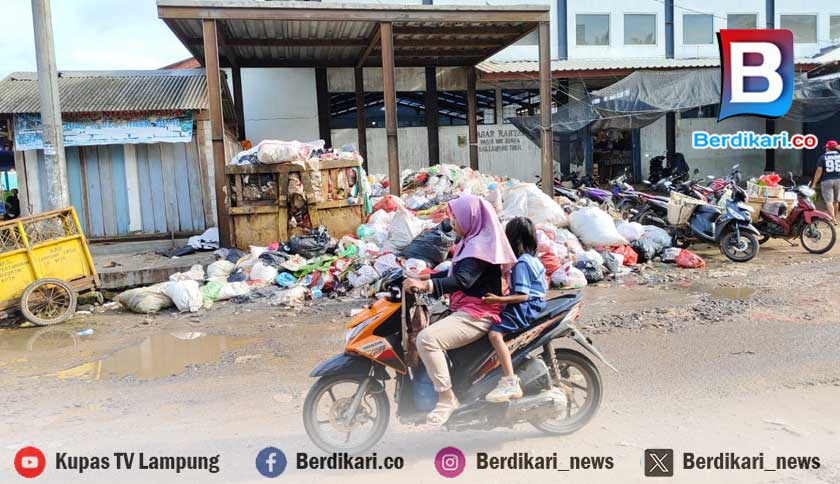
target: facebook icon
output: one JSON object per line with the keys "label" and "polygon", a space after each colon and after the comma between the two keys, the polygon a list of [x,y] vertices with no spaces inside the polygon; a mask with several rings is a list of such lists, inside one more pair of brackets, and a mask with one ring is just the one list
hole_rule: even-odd
{"label": "facebook icon", "polygon": [[260,474],[268,478],[273,478],[278,476],[284,472],[287,462],[285,454],[280,450],[274,447],[267,447],[260,451],[256,458],[256,467]]}

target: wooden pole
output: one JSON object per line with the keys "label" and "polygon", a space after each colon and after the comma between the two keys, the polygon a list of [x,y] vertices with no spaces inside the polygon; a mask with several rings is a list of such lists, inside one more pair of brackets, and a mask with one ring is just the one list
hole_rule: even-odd
{"label": "wooden pole", "polygon": [[551,112],[552,89],[551,82],[551,62],[549,30],[549,22],[539,22],[539,76],[541,135],[542,184],[544,192],[553,197],[554,162],[553,157],[553,140]]}
{"label": "wooden pole", "polygon": [[330,111],[330,98],[328,85],[327,72],[327,68],[319,68],[315,70],[316,80],[316,94],[318,117],[319,133],[320,138],[324,140],[326,147],[332,147],[330,123],[331,112]]}
{"label": "wooden pole", "polygon": [[398,146],[396,93],[395,78],[395,67],[393,37],[393,25],[389,22],[380,22],[383,73],[384,101],[388,159],[388,174],[390,194],[399,196],[400,192],[400,170]]}
{"label": "wooden pole", "polygon": [[238,67],[233,67],[232,69],[233,93],[237,119],[238,135],[238,140],[241,141],[246,139],[244,112],[242,87],[241,74],[241,69]]}
{"label": "wooden pole", "polygon": [[440,163],[438,114],[439,110],[438,103],[438,96],[435,67],[426,67],[425,72],[425,117],[427,133],[428,147],[429,165],[436,165]]}
{"label": "wooden pole", "polygon": [[43,211],[60,209],[70,205],[70,200],[63,140],[63,131],[52,26],[50,0],[32,0],[33,23],[35,36],[35,44],[38,78],[38,85],[43,146],[45,175],[48,195],[42,206]]}
{"label": "wooden pole", "polygon": [[358,147],[359,153],[363,159],[363,167],[367,172],[368,168],[367,143],[366,136],[366,111],[364,85],[364,72],[362,67],[354,68],[355,95],[357,118],[357,127]]}
{"label": "wooden pole", "polygon": [[219,57],[217,37],[217,29],[215,20],[202,20],[205,64],[210,112],[210,119],[211,137],[213,148],[213,159],[216,201],[217,222],[221,247],[230,247],[232,243],[229,215],[229,204],[227,195],[227,176],[225,172],[224,125],[221,92],[221,81],[219,65]]}
{"label": "wooden pole", "polygon": [[467,73],[467,105],[469,156],[469,167],[474,170],[479,170],[478,157],[478,139],[477,122],[476,77],[476,71],[474,67],[469,67]]}

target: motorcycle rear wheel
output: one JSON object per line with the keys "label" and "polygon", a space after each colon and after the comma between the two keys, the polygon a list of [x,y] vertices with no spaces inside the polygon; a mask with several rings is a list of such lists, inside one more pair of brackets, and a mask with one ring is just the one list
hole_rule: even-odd
{"label": "motorcycle rear wheel", "polygon": [[[579,390],[585,391],[586,394],[582,405],[578,405],[578,411],[572,416],[571,412],[573,403],[571,399],[565,411],[568,418],[561,418],[550,420],[534,420],[530,422],[532,426],[547,434],[554,435],[568,435],[581,429],[594,417],[600,406],[603,393],[602,379],[598,369],[590,359],[581,353],[570,349],[562,348],[555,348],[555,356],[561,375],[559,385],[555,382],[555,388],[566,391],[567,397],[572,392]],[[583,376],[585,387],[574,377],[578,374]],[[572,368],[576,373],[572,374]]]}
{"label": "motorcycle rear wheel", "polygon": [[[720,238],[720,250],[725,256],[734,262],[746,262],[752,260],[758,253],[760,244],[754,234],[743,231],[740,232],[740,238],[743,240],[733,240],[738,236],[734,230],[730,230]],[[746,243],[746,247],[742,249],[735,244],[742,242]]]}
{"label": "motorcycle rear wheel", "polygon": [[[836,241],[836,230],[834,225],[823,219],[813,219],[811,223],[804,226],[800,234],[800,240],[804,248],[811,254],[823,254],[832,249]],[[830,237],[827,245],[818,247],[810,244],[814,240],[818,241],[827,235]]]}
{"label": "motorcycle rear wheel", "polygon": [[[387,429],[390,418],[390,403],[385,391],[378,382],[369,386],[357,411],[349,427],[340,421],[349,403],[346,394],[337,398],[333,391],[341,384],[355,385],[354,393],[368,375],[340,375],[322,377],[315,383],[306,396],[303,409],[303,422],[307,434],[314,444],[327,453],[345,452],[352,455],[363,453],[375,445],[382,437]],[[350,438],[355,426],[364,424],[356,420],[365,416],[367,421],[371,422],[370,429],[358,443],[349,444]],[[329,437],[324,427],[328,423],[335,431],[346,434],[346,439],[343,443]],[[319,416],[319,406],[326,395],[330,399],[325,402],[331,404],[326,416]],[[371,414],[371,407],[375,407],[375,413]]]}

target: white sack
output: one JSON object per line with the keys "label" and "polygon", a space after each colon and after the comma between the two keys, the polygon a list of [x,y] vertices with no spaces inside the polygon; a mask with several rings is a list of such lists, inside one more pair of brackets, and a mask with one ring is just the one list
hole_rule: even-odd
{"label": "white sack", "polygon": [[163,291],[173,302],[179,311],[185,311],[196,312],[203,306],[203,298],[197,281],[191,280],[176,281],[163,284]]}
{"label": "white sack", "polygon": [[572,213],[569,219],[569,224],[572,231],[580,240],[584,245],[592,247],[604,247],[625,245],[629,242],[619,234],[611,216],[597,207],[584,207]]}
{"label": "white sack", "polygon": [[499,215],[500,219],[506,220],[516,217],[528,217],[536,224],[548,223],[565,228],[568,224],[568,218],[564,210],[553,199],[543,192],[534,183],[519,183],[507,189],[503,196],[504,201],[503,208]]}

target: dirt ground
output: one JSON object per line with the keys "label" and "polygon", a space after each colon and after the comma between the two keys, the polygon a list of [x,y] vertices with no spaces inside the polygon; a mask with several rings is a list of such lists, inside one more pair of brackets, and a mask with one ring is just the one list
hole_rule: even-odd
{"label": "dirt ground", "polygon": [[[382,456],[403,456],[407,466],[399,471],[303,471],[292,467],[295,452],[323,455],[306,437],[300,417],[303,398],[313,382],[307,374],[320,361],[342,350],[343,325],[352,309],[366,304],[358,300],[323,300],[298,311],[281,310],[259,302],[245,304],[223,303],[204,313],[143,316],[117,310],[81,316],[54,328],[0,328],[0,482],[23,482],[11,465],[16,450],[26,445],[36,445],[51,458],[57,452],[90,457],[126,450],[159,455],[221,455],[220,473],[184,472],[55,471],[51,462],[39,482],[262,482],[253,462],[258,452],[266,446],[281,448],[291,461],[281,479],[290,482],[389,482],[407,478],[412,482],[441,482],[432,461],[440,448],[455,445],[467,455],[468,466],[457,481],[522,483],[556,475],[544,471],[480,471],[473,467],[477,451],[503,457],[518,452],[572,456],[611,456],[615,462],[613,470],[574,470],[561,476],[564,482],[643,482],[643,449],[664,448],[713,456],[725,451],[752,456],[763,452],[772,467],[778,456],[819,456],[819,470],[742,471],[676,471],[676,482],[840,483],[840,420],[835,411],[840,395],[840,304],[835,291],[840,271],[840,248],[825,256],[813,256],[782,241],[770,241],[752,263],[733,265],[712,249],[699,251],[708,263],[704,270],[686,270],[655,264],[621,280],[585,288],[582,326],[620,373],[601,367],[606,391],[600,412],[586,428],[568,437],[548,437],[527,426],[486,432],[450,432],[401,426],[394,420],[382,442],[372,450]],[[92,336],[76,335],[84,329],[94,329]]]}

